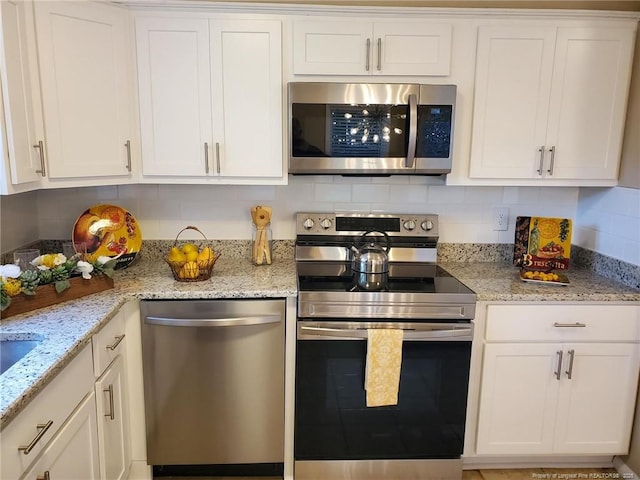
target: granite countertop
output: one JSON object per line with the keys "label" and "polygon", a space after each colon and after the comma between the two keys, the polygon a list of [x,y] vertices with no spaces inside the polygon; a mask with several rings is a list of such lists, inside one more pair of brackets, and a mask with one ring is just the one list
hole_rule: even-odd
{"label": "granite countertop", "polygon": [[123,304],[132,299],[183,299],[198,298],[205,299],[228,298],[291,297],[298,295],[294,259],[276,259],[272,265],[255,266],[247,259],[222,256],[216,263],[210,280],[199,282],[178,282],[174,280],[166,263],[156,258],[142,259],[125,270],[116,271],[115,288],[78,299],[5,319],[0,322],[0,340],[33,339],[42,340],[39,345],[0,376],[0,428],[4,427],[35,395],[91,341],[91,336],[99,331],[118,311]]}
{"label": "granite countertop", "polygon": [[440,262],[439,265],[462,282],[476,293],[477,301],[568,302],[582,301],[597,302],[608,302],[612,301],[621,302],[631,301],[640,302],[640,290],[632,288],[621,283],[597,274],[588,269],[572,267],[567,273],[570,285],[561,285],[549,283],[525,282],[519,278],[519,269],[510,263],[494,262],[479,262],[475,263],[455,262]]}
{"label": "granite countertop", "polygon": [[[0,376],[0,428],[4,427],[91,339],[117,312],[122,305],[132,299],[244,298],[271,297],[295,297],[297,293],[295,263],[292,258],[278,259],[270,266],[254,266],[244,258],[222,258],[215,265],[211,280],[201,282],[178,282],[174,280],[166,264],[155,257],[144,258],[124,270],[116,271],[115,288],[54,306],[9,318],[0,322],[0,339],[26,339],[33,338],[42,340],[40,345]],[[518,269],[509,264],[497,262],[475,263],[442,262],[438,264],[477,293],[477,301],[521,301],[528,302],[551,301],[627,301],[640,302],[640,291],[585,270],[576,269],[569,272],[570,286],[541,285],[522,282],[518,276]]]}

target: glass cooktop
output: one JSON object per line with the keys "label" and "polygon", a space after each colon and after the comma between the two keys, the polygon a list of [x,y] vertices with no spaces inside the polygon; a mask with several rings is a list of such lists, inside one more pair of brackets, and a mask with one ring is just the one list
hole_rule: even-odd
{"label": "glass cooktop", "polygon": [[[386,285],[381,291],[403,293],[423,293],[454,294],[458,293],[473,294],[471,290],[462,283],[439,266],[431,264],[390,264]],[[334,262],[298,262],[298,284],[300,292],[354,292],[359,291],[350,263]]]}

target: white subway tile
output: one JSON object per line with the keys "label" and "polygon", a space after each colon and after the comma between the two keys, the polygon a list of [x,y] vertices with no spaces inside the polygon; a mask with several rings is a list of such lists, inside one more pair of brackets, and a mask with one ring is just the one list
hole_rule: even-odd
{"label": "white subway tile", "polygon": [[377,202],[375,203],[386,202],[389,200],[389,185],[355,184],[352,187],[352,200],[359,203],[370,202]]}
{"label": "white subway tile", "polygon": [[347,202],[351,201],[351,184],[342,184],[338,185],[334,184],[316,184],[314,197],[316,201],[325,202]]}
{"label": "white subway tile", "polygon": [[457,186],[439,186],[435,185],[433,186],[429,186],[427,192],[427,200],[428,204],[446,204],[455,203],[462,204],[465,200],[465,187]]}

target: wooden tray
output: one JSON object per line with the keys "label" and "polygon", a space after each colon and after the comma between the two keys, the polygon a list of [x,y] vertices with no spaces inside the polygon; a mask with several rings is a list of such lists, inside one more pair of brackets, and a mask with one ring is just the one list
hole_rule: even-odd
{"label": "wooden tray", "polygon": [[86,280],[80,276],[69,279],[71,286],[61,293],[57,293],[53,284],[50,284],[38,287],[35,295],[26,295],[22,294],[11,298],[11,303],[9,307],[0,313],[0,317],[4,319],[14,315],[57,304],[66,301],[75,299],[113,288],[115,283],[111,278],[105,275],[99,275]]}

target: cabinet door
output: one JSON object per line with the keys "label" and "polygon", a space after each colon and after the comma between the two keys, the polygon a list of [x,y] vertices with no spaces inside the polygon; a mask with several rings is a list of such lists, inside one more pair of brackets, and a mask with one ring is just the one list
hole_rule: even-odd
{"label": "cabinet door", "polygon": [[558,29],[555,59],[553,87],[551,91],[549,120],[546,145],[555,147],[553,164],[548,163],[545,172],[550,178],[567,179],[617,179],[625,116],[634,41],[634,31],[630,28],[573,28],[567,27]]}
{"label": "cabinet door", "polygon": [[[85,398],[52,439],[38,459],[22,478],[29,479],[43,478],[75,480],[99,479],[98,450],[96,416],[96,406],[94,393],[90,392]],[[49,476],[45,476],[47,471]]]}
{"label": "cabinet door", "polygon": [[480,26],[478,36],[476,75],[470,171],[471,178],[537,178],[542,176],[545,139],[551,83],[556,28],[541,26],[514,27]]}
{"label": "cabinet door", "polygon": [[372,40],[372,26],[371,22],[347,21],[337,19],[330,21],[295,21],[293,27],[293,74],[357,75],[369,74],[372,70],[371,55],[373,47]]}
{"label": "cabinet door", "polygon": [[210,24],[211,32],[213,117],[214,133],[214,173],[223,177],[279,177],[283,176],[282,135],[282,121],[281,21],[212,20]]}
{"label": "cabinet door", "polygon": [[7,144],[8,157],[10,168],[10,182],[15,185],[38,181],[41,177],[40,150],[33,147],[38,144],[34,121],[34,107],[30,84],[31,76],[28,49],[35,44],[28,39],[33,40],[33,25],[30,30],[28,20],[32,20],[29,5],[23,1],[8,0],[0,2],[0,16],[2,24],[2,45],[0,49],[0,82],[3,98]]}
{"label": "cabinet door", "polygon": [[373,46],[372,73],[378,75],[450,75],[452,26],[448,24],[433,24],[424,22],[418,23],[398,22],[400,23],[378,23],[374,24]]}
{"label": "cabinet door", "polygon": [[119,176],[126,176],[130,174],[126,143],[131,137],[129,82],[127,67],[129,59],[128,48],[127,9],[98,3],[82,2],[35,2],[35,13],[48,167],[48,176],[52,178]]}
{"label": "cabinet door", "polygon": [[560,346],[552,344],[487,344],[485,348],[478,422],[477,443],[476,449],[478,454],[538,454],[551,453],[553,445],[554,425],[557,396],[560,382],[553,373],[559,371]]}
{"label": "cabinet door", "polygon": [[98,432],[100,460],[101,479],[118,480],[126,478],[130,461],[129,455],[126,402],[125,394],[124,363],[122,356],[118,356],[112,363],[95,385],[97,402],[98,422]]}
{"label": "cabinet door", "polygon": [[640,347],[636,344],[583,344],[565,345],[565,358],[559,395],[554,453],[565,454],[586,454],[611,455],[627,453],[634,413],[640,360],[639,353]]}
{"label": "cabinet door", "polygon": [[136,18],[136,32],[143,175],[205,176],[207,172],[206,160],[209,153],[212,133],[209,52],[209,36],[208,21],[203,19],[147,18]]}

